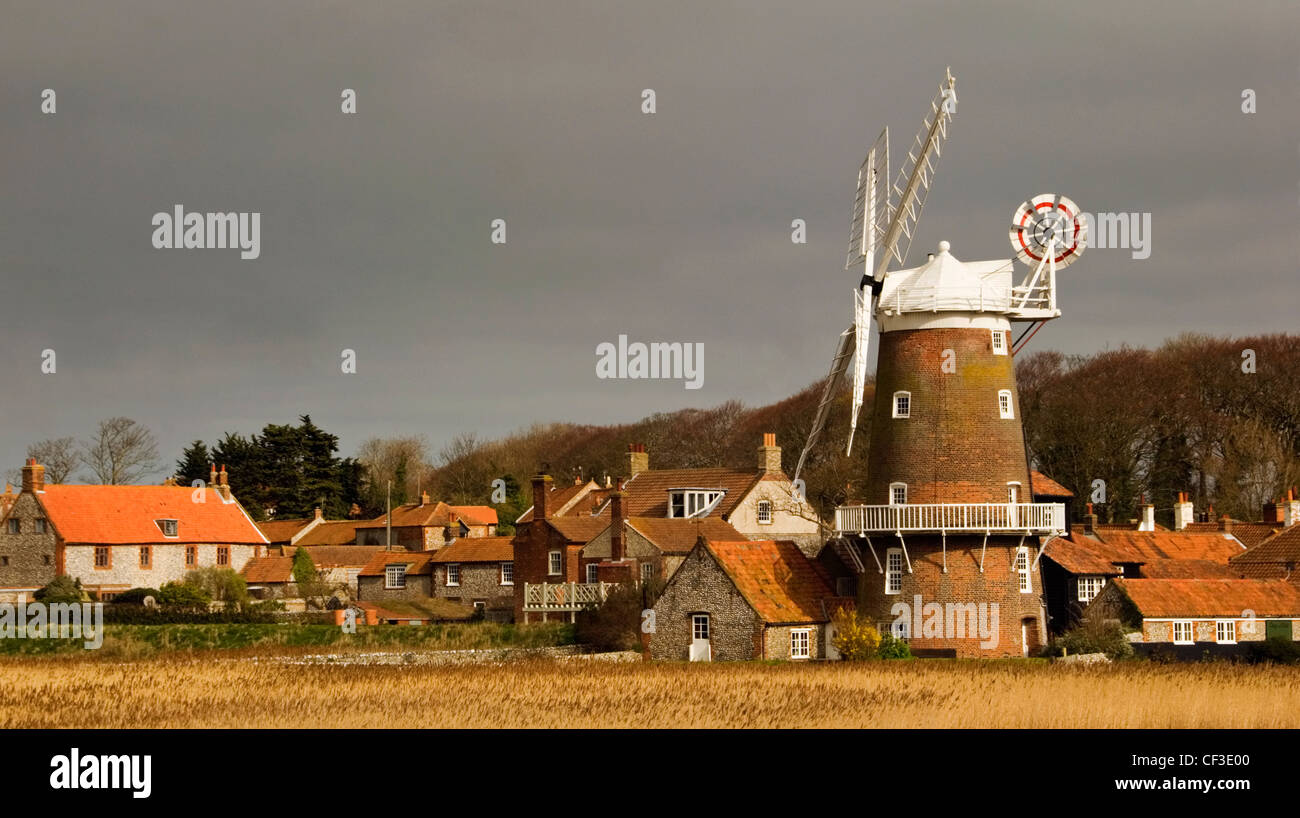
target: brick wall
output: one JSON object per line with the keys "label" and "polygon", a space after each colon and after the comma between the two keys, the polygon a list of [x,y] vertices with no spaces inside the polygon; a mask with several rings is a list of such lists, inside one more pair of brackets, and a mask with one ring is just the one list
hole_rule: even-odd
{"label": "brick wall", "polygon": [[712,656],[715,661],[746,660],[757,658],[761,655],[763,643],[763,627],[756,614],[708,552],[697,547],[685,559],[654,606],[656,629],[650,640],[650,655],[652,659],[669,660],[687,660],[692,639],[692,614],[705,613],[710,616]]}
{"label": "brick wall", "polygon": [[36,533],[36,520],[44,518],[44,512],[33,494],[25,493],[18,495],[7,519],[19,520],[20,534],[8,534],[8,521],[0,523],[0,557],[7,557],[8,565],[2,563],[6,560],[0,559],[0,588],[40,588],[56,577],[56,538],[51,526],[47,525],[46,533]]}
{"label": "brick wall", "polygon": [[[515,622],[524,622],[523,605],[525,584],[573,582],[582,582],[586,579],[580,575],[582,559],[582,545],[570,543],[550,525],[541,521],[533,521],[520,527],[513,542],[515,569],[514,597],[515,601]],[[562,573],[558,576],[549,574],[549,553],[552,549],[562,552]]]}
{"label": "brick wall", "polygon": [[[989,328],[937,328],[886,332],[881,337],[866,484],[854,492],[867,504],[888,503],[890,482],[908,483],[908,503],[961,502],[1007,502],[1007,482],[1021,483],[1021,502],[1030,502],[1030,489],[1012,355],[993,355]],[[893,419],[894,392],[911,392],[910,418]],[[1000,418],[997,392],[1011,389],[1015,419]],[[951,348],[955,356],[955,372],[943,373],[944,352]]]}

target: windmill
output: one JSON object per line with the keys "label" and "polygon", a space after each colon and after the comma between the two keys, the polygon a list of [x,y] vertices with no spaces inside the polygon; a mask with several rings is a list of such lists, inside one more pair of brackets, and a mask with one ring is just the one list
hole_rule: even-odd
{"label": "windmill", "polygon": [[845,270],[862,264],[863,276],[854,294],[854,324],[841,333],[810,432],[797,464],[794,479],[798,480],[807,458],[825,426],[830,407],[851,361],[853,369],[853,388],[849,438],[845,454],[850,454],[864,392],[871,332],[870,323],[876,308],[885,273],[892,262],[905,263],[947,133],[948,124],[956,110],[955,79],[949,69],[907,154],[894,183],[886,187],[889,174],[889,146],[888,127],[883,130],[860,167],[851,224],[850,244]]}

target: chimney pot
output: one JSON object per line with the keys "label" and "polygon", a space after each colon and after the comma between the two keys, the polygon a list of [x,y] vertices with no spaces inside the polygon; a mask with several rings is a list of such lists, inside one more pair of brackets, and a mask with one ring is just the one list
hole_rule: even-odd
{"label": "chimney pot", "polygon": [[628,466],[627,470],[629,478],[649,469],[649,457],[644,444],[635,443],[628,446]]}
{"label": "chimney pot", "polygon": [[776,444],[774,433],[764,433],[762,445],[758,448],[758,470],[764,474],[782,474],[781,449]]}
{"label": "chimney pot", "polygon": [[315,519],[319,520],[323,519],[323,512],[320,506],[316,506],[314,510],[314,515]]}
{"label": "chimney pot", "polygon": [[35,458],[29,458],[26,465],[22,468],[22,493],[38,493],[44,491],[45,483],[44,477],[45,467],[37,463]]}

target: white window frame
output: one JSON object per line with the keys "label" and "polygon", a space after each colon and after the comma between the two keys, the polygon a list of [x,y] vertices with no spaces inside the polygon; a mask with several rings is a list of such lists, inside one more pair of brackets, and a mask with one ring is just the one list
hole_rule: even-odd
{"label": "white window frame", "polygon": [[448,563],[446,566],[446,572],[445,585],[448,587],[459,587],[461,575],[461,565],[458,563]]}
{"label": "white window frame", "polygon": [[758,524],[769,525],[773,523],[772,505],[772,501],[764,499],[757,502],[756,509],[756,519]]}
{"label": "white window frame", "polygon": [[589,584],[595,584],[599,582],[598,573],[598,563],[588,563],[585,568],[586,572],[586,582]]}
{"label": "white window frame", "polygon": [[514,584],[513,580],[514,566],[513,561],[504,561],[500,563],[499,578],[500,576],[499,584],[503,586],[511,586]]}
{"label": "white window frame", "polygon": [[652,580],[655,578],[656,570],[655,572],[656,567],[653,562],[642,562],[640,568],[641,582],[647,582]]}
{"label": "white window frame", "polygon": [[1016,557],[1016,570],[1019,576],[1019,589],[1021,593],[1033,593],[1031,568],[1029,558],[1029,550],[1028,546],[1021,546],[1017,548]]}
{"label": "white window frame", "polygon": [[1012,394],[1010,390],[1003,389],[998,391],[998,405],[1001,419],[1014,419],[1014,404]]}
{"label": "white window frame", "polygon": [[[889,505],[894,506],[903,505],[907,505],[907,483],[895,482],[889,485]],[[901,501],[897,499],[896,492],[901,489],[902,493]]]}
{"label": "white window frame", "polygon": [[902,593],[902,576],[904,568],[903,552],[901,548],[890,548],[886,550],[885,570],[885,594],[890,595],[897,595]]}
{"label": "white window frame", "polygon": [[709,614],[692,614],[692,641],[709,641],[711,637],[711,624]]}
{"label": "white window frame", "polygon": [[[1171,623],[1171,637],[1173,644],[1184,644],[1189,645],[1195,643],[1195,626],[1193,620],[1176,620]],[[1185,638],[1180,639],[1178,635],[1180,630],[1186,630],[1186,634]]]}
{"label": "white window frame", "polygon": [[719,490],[695,489],[671,489],[669,493],[668,514],[669,518],[688,518],[696,515],[711,507],[726,493]]}
{"label": "white window frame", "polygon": [[555,576],[562,575],[563,571],[563,555],[561,551],[557,550],[553,550],[548,553],[548,576]]}
{"label": "white window frame", "polygon": [[1018,504],[1020,500],[1020,491],[1022,484],[1018,482],[1007,482],[1008,494],[1008,504]]}
{"label": "white window frame", "polygon": [[169,538],[176,538],[179,536],[178,529],[178,520],[174,519],[160,519],[155,521],[163,536]]}
{"label": "white window frame", "polygon": [[[896,419],[905,419],[910,418],[911,400],[911,395],[910,391],[898,391],[893,394],[892,403],[892,417]],[[905,403],[900,412],[900,401]]]}
{"label": "white window frame", "polygon": [[1008,353],[1006,339],[1006,330],[996,329],[991,331],[992,345],[993,354],[1006,356]]}
{"label": "white window frame", "polygon": [[1216,643],[1221,644],[1237,644],[1236,631],[1236,620],[1216,620]]}
{"label": "white window frame", "polygon": [[801,659],[807,659],[811,658],[811,629],[803,628],[791,630],[790,657],[792,660]]}
{"label": "white window frame", "polygon": [[385,566],[384,579],[385,577],[385,589],[404,589],[406,586],[406,574],[407,568],[406,564],[398,563],[391,563]]}
{"label": "white window frame", "polygon": [[1106,579],[1104,576],[1096,575],[1082,575],[1077,577],[1076,582],[1077,586],[1076,593],[1077,601],[1084,603],[1090,603],[1101,591],[1105,587]]}

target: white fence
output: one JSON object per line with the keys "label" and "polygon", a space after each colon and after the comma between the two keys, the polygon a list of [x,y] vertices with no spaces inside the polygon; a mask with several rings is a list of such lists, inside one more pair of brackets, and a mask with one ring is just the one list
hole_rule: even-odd
{"label": "white fence", "polygon": [[589,607],[597,606],[603,603],[610,589],[614,587],[614,583],[542,583],[538,584],[526,583],[524,587],[524,610],[537,612],[558,611],[574,611]]}
{"label": "white fence", "polygon": [[935,532],[941,531],[984,532],[1004,531],[1023,532],[1059,532],[1065,530],[1065,506],[1057,503],[1035,503],[991,504],[926,504],[842,506],[836,509],[836,532],[851,534],[856,533],[920,531]]}

